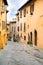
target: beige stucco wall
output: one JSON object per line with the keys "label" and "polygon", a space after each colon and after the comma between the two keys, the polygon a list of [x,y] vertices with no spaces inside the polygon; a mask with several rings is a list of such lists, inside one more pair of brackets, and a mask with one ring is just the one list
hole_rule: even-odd
{"label": "beige stucco wall", "polygon": [[[20,18],[20,13],[21,9],[19,12],[19,25],[18,23],[20,29],[20,25],[22,22],[22,31],[19,30],[19,34],[20,36],[22,32],[22,38],[20,38],[20,42],[25,43],[27,43],[28,39],[28,32],[30,36],[30,32],[32,32],[32,42],[34,47],[35,45],[35,41],[34,32],[36,29],[37,33],[37,47],[39,48],[43,48],[43,0],[36,0],[34,3],[34,10],[33,15],[30,15],[30,5],[27,5],[24,7],[22,9],[22,18]],[[27,8],[26,9],[26,17],[23,16],[24,14],[23,15],[24,11],[23,13],[25,7]],[[26,32],[24,32],[24,23],[26,23]],[[24,40],[24,34],[26,36],[26,40]],[[28,10],[28,14],[27,12]]]}
{"label": "beige stucco wall", "polygon": [[[15,22],[17,21],[11,21],[10,24],[9,29],[11,38],[12,37],[13,39],[14,34],[16,37],[16,23]],[[15,32],[14,30],[15,27]],[[13,30],[12,28],[13,26]]]}
{"label": "beige stucco wall", "polygon": [[[20,11],[19,14],[19,29],[20,27],[21,22],[22,24],[22,30],[23,31],[19,30],[19,33],[20,37],[22,32],[22,37],[20,38],[20,42],[25,43],[29,42],[28,41],[28,33],[29,25],[28,18],[28,14],[26,12],[26,17],[24,17],[24,7],[22,10],[22,18],[20,18]],[[24,32],[24,23],[26,23],[26,32]],[[26,40],[24,40],[24,36],[26,36]],[[26,9],[26,11],[28,7],[27,5]]]}

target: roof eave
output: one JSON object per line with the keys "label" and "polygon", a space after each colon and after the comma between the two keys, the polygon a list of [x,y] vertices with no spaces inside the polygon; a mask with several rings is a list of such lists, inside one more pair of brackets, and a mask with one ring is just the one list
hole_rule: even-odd
{"label": "roof eave", "polygon": [[7,0],[3,0],[6,6],[7,4],[8,6]]}
{"label": "roof eave", "polygon": [[23,6],[18,9],[19,12],[24,6],[27,6],[25,5],[29,3],[33,0],[28,0]]}

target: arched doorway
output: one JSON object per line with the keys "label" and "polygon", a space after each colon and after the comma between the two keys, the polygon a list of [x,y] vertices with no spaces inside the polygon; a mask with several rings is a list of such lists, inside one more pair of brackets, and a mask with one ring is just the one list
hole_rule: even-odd
{"label": "arched doorway", "polygon": [[35,42],[34,41],[36,47],[37,45],[37,31],[35,29],[34,34],[34,40]]}

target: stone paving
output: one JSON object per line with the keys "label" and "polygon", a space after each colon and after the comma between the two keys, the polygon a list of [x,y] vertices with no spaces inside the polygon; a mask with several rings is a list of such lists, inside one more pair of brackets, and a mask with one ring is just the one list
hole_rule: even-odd
{"label": "stone paving", "polygon": [[27,46],[28,49],[26,50],[28,54],[29,52],[32,56],[36,57],[34,58],[36,59],[42,63],[43,63],[43,50],[40,49],[36,47],[32,47],[28,45]]}
{"label": "stone paving", "polygon": [[0,49],[0,65],[43,65],[43,62],[40,62],[40,61],[35,58],[37,57],[33,57],[35,56],[31,54],[29,49],[31,48],[28,49],[26,45],[24,44],[19,43],[15,42],[10,41],[12,42],[8,41],[7,46],[6,45],[4,49]]}

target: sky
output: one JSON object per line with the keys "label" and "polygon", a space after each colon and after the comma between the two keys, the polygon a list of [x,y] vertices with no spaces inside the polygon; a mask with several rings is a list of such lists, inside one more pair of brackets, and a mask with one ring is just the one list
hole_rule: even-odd
{"label": "sky", "polygon": [[7,20],[9,21],[13,19],[11,18],[15,18],[15,14],[16,14],[18,9],[25,3],[28,1],[26,0],[7,0],[8,2],[8,8],[7,6],[8,11],[9,11],[7,15]]}

